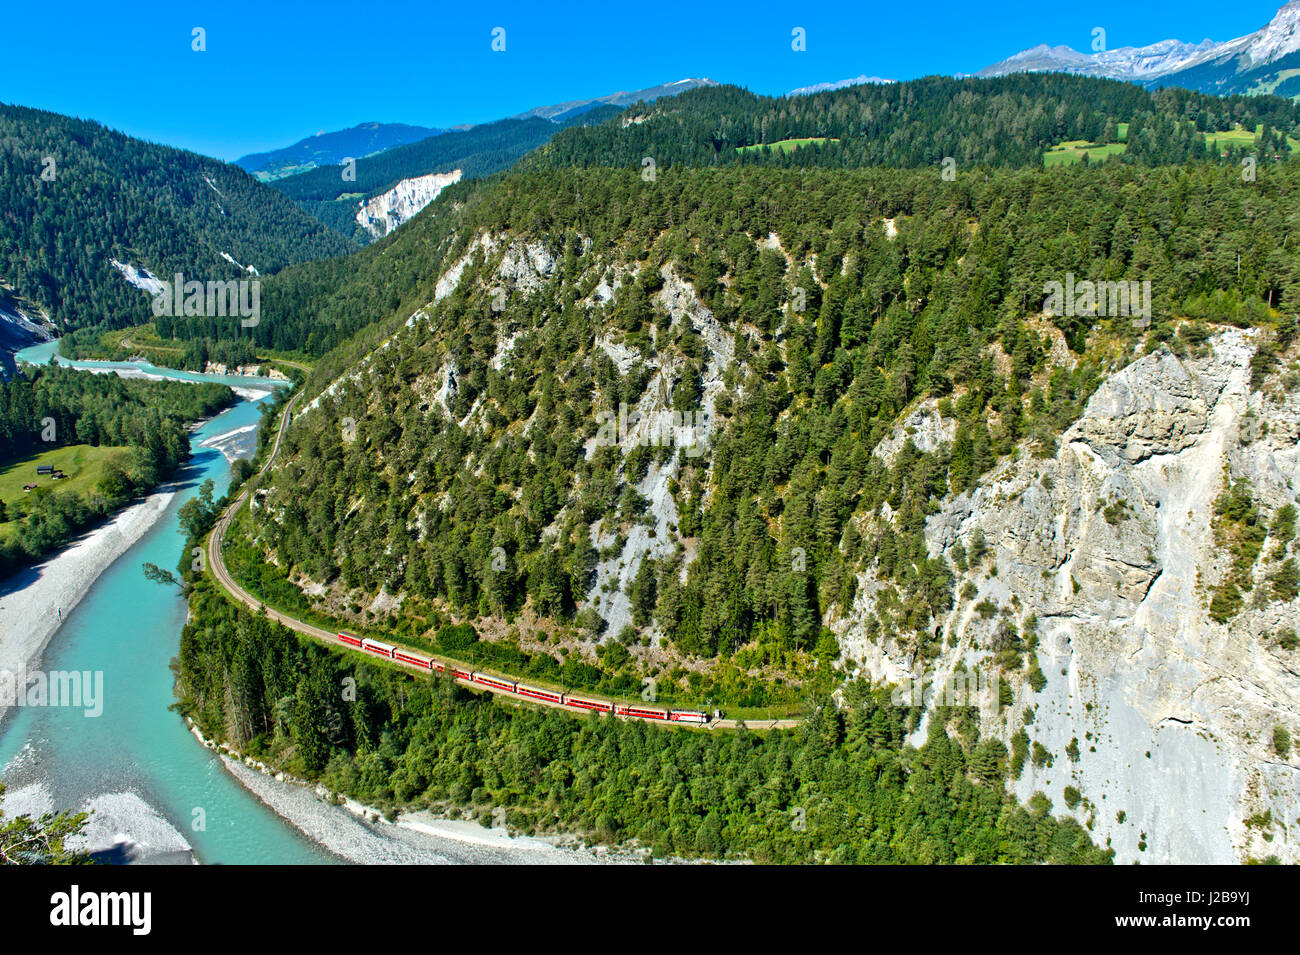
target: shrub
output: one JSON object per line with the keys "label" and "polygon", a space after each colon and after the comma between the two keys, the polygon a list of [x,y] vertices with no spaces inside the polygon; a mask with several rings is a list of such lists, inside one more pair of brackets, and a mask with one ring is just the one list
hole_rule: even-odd
{"label": "shrub", "polygon": [[1274,749],[1278,756],[1284,759],[1289,759],[1292,745],[1292,739],[1290,733],[1285,726],[1279,724],[1274,726],[1273,733],[1273,743]]}

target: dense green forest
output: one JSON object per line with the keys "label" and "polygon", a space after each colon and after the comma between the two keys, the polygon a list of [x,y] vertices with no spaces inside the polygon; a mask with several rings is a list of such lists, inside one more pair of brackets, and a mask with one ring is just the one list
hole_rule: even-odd
{"label": "dense green forest", "polygon": [[1106,863],[1112,853],[1095,847],[1078,822],[1052,816],[1050,802],[1037,794],[1025,808],[1016,803],[1004,785],[1012,773],[1006,747],[997,740],[981,740],[971,711],[952,709],[937,714],[928,741],[917,750],[902,742],[920,713],[890,705],[888,693],[856,682],[845,687],[843,706],[823,705],[796,731],[766,733],[669,730],[597,716],[584,720],[560,712],[509,705],[436,678],[418,678],[304,641],[278,625],[231,603],[201,580],[191,594],[192,617],[184,629],[175,668],[181,708],[208,735],[352,797],[383,807],[428,807],[490,819],[493,807],[504,807],[506,824],[524,832],[566,832],[606,844],[638,845],[658,857],[745,858],[768,863]]}
{"label": "dense green forest", "polygon": [[[700,88],[635,110],[645,120],[631,125],[617,120],[561,133],[527,159],[523,165],[556,168],[591,166],[638,167],[650,156],[659,168],[675,165],[756,164],[790,167],[936,166],[950,156],[959,168],[1040,165],[1044,149],[1064,140],[1116,141],[1118,123],[1129,123],[1125,162],[1151,166],[1208,158],[1201,133],[1266,126],[1262,155],[1287,155],[1283,134],[1296,135],[1300,125],[1300,103],[1272,96],[1216,97],[1175,88],[1152,92],[1122,82],[1052,73],[1024,73],[995,79],[928,78],[893,84],[867,84],[800,97],[766,97],[731,86]],[[829,141],[791,151],[737,149],[741,147],[812,137]]]}
{"label": "dense green forest", "polygon": [[345,253],[355,246],[296,207],[279,192],[261,184],[237,167],[185,151],[134,139],[95,123],[38,110],[0,104],[0,278],[24,301],[44,310],[63,330],[101,324],[115,328],[150,321],[150,297],[128,283],[111,260],[127,263],[167,279],[176,272],[202,281],[249,277],[222,257],[222,252],[268,276],[289,264]]}
{"label": "dense green forest", "polygon": [[[440,260],[446,265],[483,232],[505,232],[550,250],[556,266],[532,294],[511,293],[497,310],[492,299],[503,248],[470,258],[458,287],[409,332],[400,313],[321,361],[307,385],[309,398],[349,369],[359,377],[295,423],[252,535],[284,575],[300,574],[367,595],[405,593],[412,609],[426,603],[459,619],[512,618],[526,609],[589,640],[602,635],[588,612],[596,565],[620,549],[633,527],[655,525],[641,483],[651,468],[671,469],[675,551],[642,562],[628,591],[634,632],[601,637],[630,672],[686,685],[683,661],[714,660],[717,674],[757,667],[802,679],[824,649],[820,622],[831,607],[850,605],[857,571],[874,563],[897,590],[882,599],[888,626],[931,653],[935,619],[952,605],[951,568],[925,551],[923,521],[946,493],[962,491],[1023,441],[1048,454],[1104,374],[1146,335],[1148,347],[1194,335],[1182,319],[1255,323],[1291,336],[1300,296],[1297,220],[1300,167],[1278,164],[1247,184],[1235,169],[1206,164],[1148,169],[1122,165],[1054,171],[998,171],[949,183],[928,171],[668,170],[650,184],[631,171],[539,171],[512,176],[474,194]],[[672,409],[698,409],[712,356],[699,330],[656,303],[666,268],[690,283],[735,344],[733,361],[713,384],[719,431],[700,458],[670,447],[588,448],[602,411],[638,402],[661,367]],[[1058,316],[1051,320],[1073,358],[1057,364],[1043,319],[1044,283],[1067,274],[1151,281],[1153,324],[1145,333],[1127,319]],[[958,426],[952,443],[924,455],[907,443],[890,463],[871,452],[912,402],[935,397]],[[696,683],[697,696],[719,693],[730,705],[761,705],[769,700],[743,681]],[[419,228],[389,246],[385,260],[394,272],[428,240]],[[650,627],[666,638],[675,659],[637,669]],[[889,531],[862,533],[860,518],[888,505],[895,518]],[[598,337],[629,350],[632,362],[620,373]],[[620,286],[607,303],[590,297],[602,279]],[[414,279],[432,300],[437,267]],[[1018,653],[1013,668],[1034,666]]]}
{"label": "dense green forest", "polygon": [[234,402],[234,393],[220,384],[134,380],[51,366],[24,366],[22,374],[0,382],[0,467],[62,446],[83,445],[121,450],[104,458],[93,483],[83,492],[47,484],[5,505],[0,520],[0,576],[51,551],[80,530],[105,517],[138,494],[151,489],[189,455],[189,424]]}

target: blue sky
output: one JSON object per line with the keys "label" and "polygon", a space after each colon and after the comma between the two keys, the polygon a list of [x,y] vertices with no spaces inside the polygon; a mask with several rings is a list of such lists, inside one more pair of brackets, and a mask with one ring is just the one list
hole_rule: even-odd
{"label": "blue sky", "polygon": [[[1224,40],[1252,32],[1269,22],[1283,0],[1098,1],[1057,5],[1041,0],[927,0],[838,3],[689,3],[624,0],[602,3],[439,3],[432,0],[322,0],[313,3],[136,1],[124,5],[72,0],[56,5],[12,2],[0,16],[0,100],[98,120],[134,135],[227,159],[285,145],[319,130],[337,130],[371,119],[439,127],[501,118],[541,105],[701,75],[769,94],[864,74],[903,79],[934,73],[971,72],[1041,41],[1088,50],[1095,26],[1106,28],[1108,47],[1144,44],[1167,38]],[[206,29],[207,51],[191,51],[192,28]],[[506,52],[491,51],[492,29],[506,28]],[[806,29],[807,51],[791,51],[791,30]]]}

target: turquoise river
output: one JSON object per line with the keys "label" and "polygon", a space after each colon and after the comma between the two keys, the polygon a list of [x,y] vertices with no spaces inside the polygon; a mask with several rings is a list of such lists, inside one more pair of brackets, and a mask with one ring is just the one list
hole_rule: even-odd
{"label": "turquoise river", "polygon": [[[176,588],[146,581],[141,569],[144,562],[175,568],[184,542],[175,514],[205,479],[213,479],[219,497],[229,485],[230,467],[222,452],[201,443],[234,432],[241,452],[250,452],[265,395],[255,400],[246,399],[206,423],[192,436],[193,457],[175,477],[176,493],[159,521],[99,577],[82,601],[65,616],[41,658],[43,670],[103,671],[103,713],[94,719],[71,707],[16,708],[0,727],[0,777],[14,792],[25,785],[43,788],[57,806],[79,807],[104,794],[132,794],[183,835],[201,863],[329,863],[337,859],[310,841],[235,782],[212,752],[200,745],[174,710],[173,677],[169,665],[177,650],[187,607]],[[272,382],[194,374],[141,364],[77,362],[76,367],[136,369],[136,373],[266,388]],[[19,359],[33,363],[47,363],[55,348],[52,343],[21,351]]]}

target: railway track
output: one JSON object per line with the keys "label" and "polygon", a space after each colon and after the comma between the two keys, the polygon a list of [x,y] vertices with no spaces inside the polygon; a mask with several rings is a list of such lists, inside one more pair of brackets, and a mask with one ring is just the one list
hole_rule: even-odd
{"label": "railway track", "polygon": [[[220,516],[209,536],[207,546],[207,560],[212,576],[231,598],[256,611],[264,611],[267,617],[300,634],[336,649],[340,646],[338,634],[298,619],[267,606],[239,585],[230,574],[224,563],[222,548],[224,536],[232,520],[248,500],[251,481],[246,483],[245,488]],[[709,729],[737,729],[742,725],[751,729],[783,729],[795,727],[802,721],[795,719],[752,720],[714,719],[699,727]],[[453,676],[456,682],[481,692],[490,692],[500,696],[535,705],[548,706],[575,715],[580,715],[563,705]],[[301,396],[299,391],[284,409],[272,449],[257,476],[262,475],[271,467],[279,451],[295,406]],[[400,660],[384,658],[387,662],[415,673],[427,674],[430,670]],[[637,719],[657,725],[664,725],[662,720],[620,715],[618,719]],[[615,705],[619,701],[593,696]]]}

